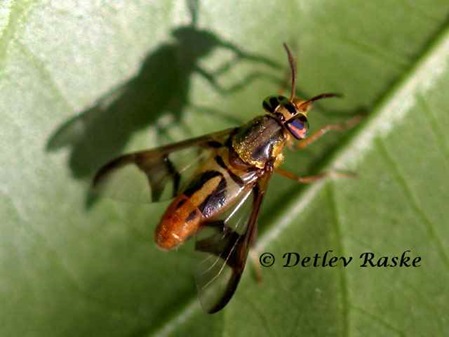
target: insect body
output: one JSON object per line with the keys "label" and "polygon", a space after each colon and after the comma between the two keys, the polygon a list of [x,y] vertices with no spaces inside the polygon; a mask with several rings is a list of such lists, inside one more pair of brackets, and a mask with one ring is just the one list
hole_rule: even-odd
{"label": "insect body", "polygon": [[[268,182],[274,171],[300,182],[308,182],[321,178],[323,174],[310,177],[300,177],[279,168],[283,161],[283,148],[297,140],[299,147],[305,147],[330,129],[341,129],[347,126],[333,125],[325,127],[306,139],[308,129],[307,114],[313,101],[323,98],[337,96],[333,94],[322,94],[308,100],[302,100],[294,96],[296,72],[294,61],[288,48],[285,44],[292,73],[292,90],[290,98],[277,95],[266,98],[262,103],[267,114],[255,118],[243,126],[215,133],[150,150],[133,153],[119,157],[102,167],[94,178],[94,187],[108,194],[131,199],[139,199],[152,202],[173,199],[156,229],[155,240],[159,248],[170,249],[176,247],[192,236],[196,236],[196,250],[207,256],[200,265],[196,277],[201,303],[206,311],[212,313],[221,310],[232,297],[244,269],[249,249],[256,236],[256,221]],[[133,178],[142,179],[136,182]]]}

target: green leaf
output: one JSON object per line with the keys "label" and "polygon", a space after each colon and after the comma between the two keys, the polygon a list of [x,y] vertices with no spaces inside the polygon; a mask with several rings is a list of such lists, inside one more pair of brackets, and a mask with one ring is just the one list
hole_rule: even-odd
{"label": "green leaf", "polygon": [[[448,113],[449,67],[449,4],[442,0],[406,2],[393,1],[287,1],[177,2],[117,1],[95,2],[10,0],[0,3],[0,94],[2,161],[2,193],[0,234],[0,336],[109,336],[202,335],[405,336],[448,335],[449,221],[447,174],[449,167]],[[304,98],[323,92],[342,92],[346,97],[317,103],[309,118],[313,130],[363,112],[368,115],[353,131],[328,135],[305,151],[286,154],[286,168],[299,174],[312,174],[322,170],[349,170],[357,173],[357,178],[326,179],[305,187],[279,177],[273,177],[261,212],[257,253],[270,252],[277,258],[273,268],[262,268],[262,282],[257,284],[250,262],[232,302],[218,315],[206,315],[199,308],[193,278],[194,261],[191,242],[177,251],[163,252],[154,247],[152,232],[167,204],[138,205],[88,197],[88,184],[97,166],[116,155],[237,125],[261,113],[261,101],[284,85],[288,68],[282,41],[290,44],[299,62],[298,91]],[[354,257],[348,267],[283,267],[283,254],[293,252],[312,257],[330,250],[336,256]],[[377,256],[398,256],[409,250],[412,257],[421,257],[420,267],[360,267],[360,254],[371,251]]]}

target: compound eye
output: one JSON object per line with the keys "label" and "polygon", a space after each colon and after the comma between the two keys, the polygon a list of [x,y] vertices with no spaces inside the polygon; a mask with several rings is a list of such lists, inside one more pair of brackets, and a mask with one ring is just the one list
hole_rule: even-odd
{"label": "compound eye", "polygon": [[309,124],[307,118],[304,116],[300,116],[297,118],[293,118],[286,122],[285,125],[291,134],[298,140],[306,138],[308,129],[309,129]]}
{"label": "compound eye", "polygon": [[277,95],[279,96],[269,96],[265,98],[262,105],[263,105],[264,110],[270,113],[275,113],[279,106],[288,103],[288,99],[286,97]]}

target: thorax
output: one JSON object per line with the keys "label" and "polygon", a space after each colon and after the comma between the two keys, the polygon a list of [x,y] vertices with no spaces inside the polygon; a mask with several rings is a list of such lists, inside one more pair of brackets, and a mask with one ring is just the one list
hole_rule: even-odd
{"label": "thorax", "polygon": [[276,119],[267,115],[257,117],[238,129],[232,139],[232,147],[241,160],[246,164],[262,170],[269,161],[273,161],[275,166],[279,166],[283,159],[282,151],[287,141],[287,137],[283,128]]}

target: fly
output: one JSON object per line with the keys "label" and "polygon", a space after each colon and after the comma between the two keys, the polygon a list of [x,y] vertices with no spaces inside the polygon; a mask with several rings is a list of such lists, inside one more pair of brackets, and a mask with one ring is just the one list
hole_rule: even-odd
{"label": "fly", "polygon": [[352,119],[345,123],[328,125],[307,137],[309,127],[307,114],[316,100],[338,96],[332,93],[324,93],[306,100],[295,97],[296,77],[295,61],[288,46],[284,44],[291,72],[291,96],[274,95],[267,97],[262,104],[266,114],[257,117],[242,126],[218,132],[157,148],[124,155],[109,162],[98,171],[93,181],[94,188],[102,193],[121,198],[155,202],[173,199],[155,230],[155,242],[162,249],[169,250],[178,246],[192,236],[196,237],[195,249],[205,255],[196,273],[196,281],[202,306],[205,311],[214,313],[222,309],[233,296],[245,267],[249,249],[255,240],[258,216],[268,183],[274,172],[300,183],[309,183],[324,177],[326,173],[310,176],[298,176],[280,167],[283,161],[283,150],[287,145],[301,149],[309,145],[330,130],[343,130],[356,124],[359,119]]}

